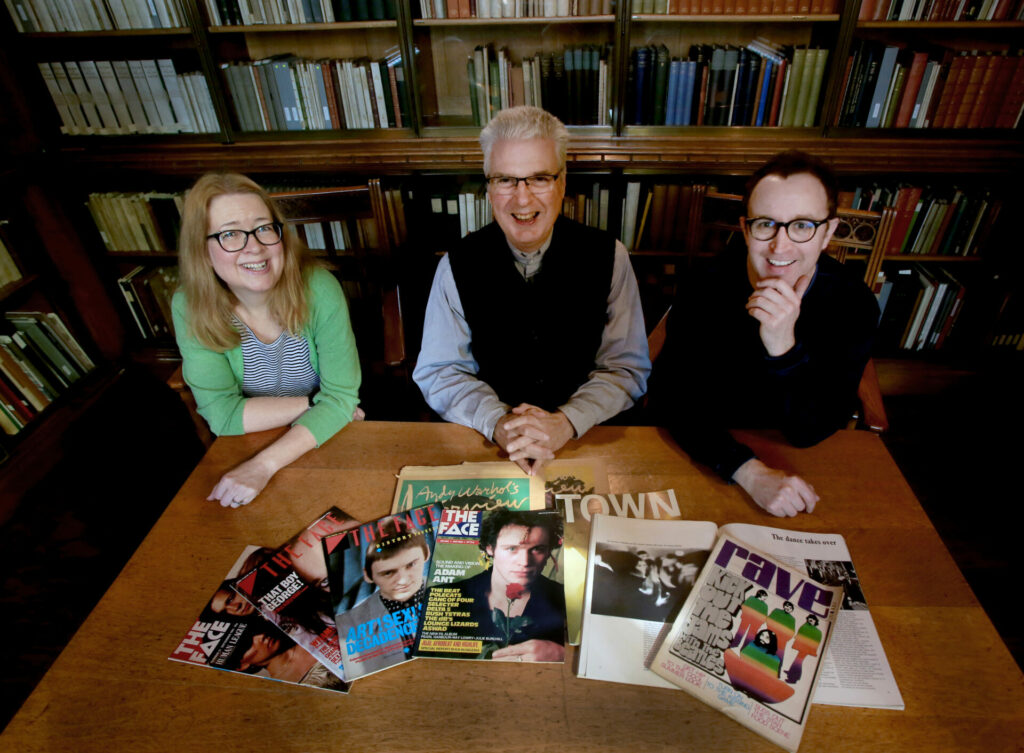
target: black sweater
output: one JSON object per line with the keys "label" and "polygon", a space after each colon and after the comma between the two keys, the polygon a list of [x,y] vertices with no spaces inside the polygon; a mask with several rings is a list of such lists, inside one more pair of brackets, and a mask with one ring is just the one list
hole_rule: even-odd
{"label": "black sweater", "polygon": [[665,347],[653,371],[650,390],[653,413],[692,458],[711,467],[726,481],[754,452],[731,437],[728,428],[779,428],[794,446],[813,446],[845,425],[856,406],[856,390],[871,349],[879,314],[877,302],[865,284],[849,269],[823,254],[818,262],[816,275],[801,302],[801,311],[795,327],[796,345],[780,357],[769,357],[759,337],[759,323],[744,307],[752,291],[747,275],[745,253],[730,253],[717,260],[707,275],[680,289],[670,314]]}

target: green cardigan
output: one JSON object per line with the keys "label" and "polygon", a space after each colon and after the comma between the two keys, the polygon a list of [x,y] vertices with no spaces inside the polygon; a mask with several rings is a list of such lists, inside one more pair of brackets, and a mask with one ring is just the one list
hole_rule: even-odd
{"label": "green cardigan", "polygon": [[[314,398],[314,406],[296,420],[292,425],[303,425],[312,433],[318,447],[349,422],[357,405],[361,375],[359,361],[344,294],[337,280],[326,270],[317,267],[309,276],[307,291],[309,318],[301,333],[309,346],[311,365],[320,377],[320,390]],[[242,395],[243,361],[241,345],[223,352],[212,350],[195,339],[189,327],[184,293],[180,290],[173,296],[172,309],[177,343],[183,359],[183,375],[196,400],[198,410],[216,435],[238,435],[244,433],[243,412],[247,398]]]}

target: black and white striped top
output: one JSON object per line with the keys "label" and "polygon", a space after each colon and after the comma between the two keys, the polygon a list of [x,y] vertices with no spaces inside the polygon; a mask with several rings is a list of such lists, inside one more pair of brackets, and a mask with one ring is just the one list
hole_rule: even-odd
{"label": "black and white striped top", "polygon": [[246,397],[269,396],[305,396],[317,392],[321,379],[311,366],[308,342],[304,338],[296,337],[285,331],[272,343],[267,344],[259,340],[247,325],[236,318],[235,323],[240,332],[243,358],[243,393]]}

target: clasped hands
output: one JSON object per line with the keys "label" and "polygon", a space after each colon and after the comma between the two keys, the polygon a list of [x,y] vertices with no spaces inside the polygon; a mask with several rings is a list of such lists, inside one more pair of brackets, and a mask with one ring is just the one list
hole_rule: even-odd
{"label": "clasped hands", "polygon": [[524,402],[497,420],[493,434],[493,441],[509,454],[509,458],[529,475],[539,474],[547,463],[555,457],[555,453],[574,436],[575,429],[562,411],[549,412]]}

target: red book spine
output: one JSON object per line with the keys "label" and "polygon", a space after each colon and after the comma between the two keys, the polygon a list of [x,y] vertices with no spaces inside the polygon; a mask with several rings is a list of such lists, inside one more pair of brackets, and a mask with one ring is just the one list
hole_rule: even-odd
{"label": "red book spine", "polygon": [[1024,104],[1024,56],[1016,56],[1014,69],[1010,78],[1010,82],[994,125],[998,128],[1014,128],[1020,115],[1021,109]]}
{"label": "red book spine", "polygon": [[893,127],[902,128],[908,127],[910,119],[927,63],[927,53],[915,53],[909,70],[903,95]]}
{"label": "red book spine", "polygon": [[956,111],[951,125],[955,128],[965,128],[976,103],[983,75],[986,69],[991,56],[981,57],[972,55],[969,59],[964,72],[961,76],[960,95],[951,106]]}
{"label": "red book spine", "polygon": [[1001,94],[996,85],[1003,69],[1003,63],[1008,59],[1000,55],[991,55],[984,59],[984,67],[975,102],[966,122],[966,128],[977,128],[984,127],[984,122],[995,119],[988,116],[992,111],[994,102],[1000,98]]}
{"label": "red book spine", "polygon": [[779,66],[777,77],[773,94],[770,115],[767,125],[774,126],[778,126],[779,112],[781,98],[789,65],[789,61],[784,59]]}
{"label": "red book spine", "polygon": [[959,54],[951,63],[944,85],[938,99],[938,104],[934,112],[931,123],[934,128],[946,128],[947,113],[951,110],[950,104],[953,98],[953,94],[967,58]]}

